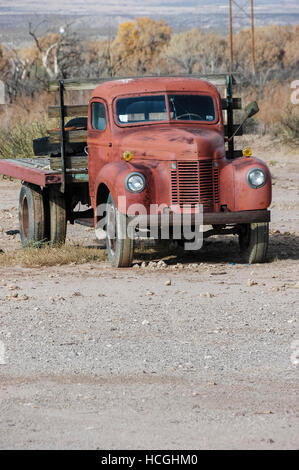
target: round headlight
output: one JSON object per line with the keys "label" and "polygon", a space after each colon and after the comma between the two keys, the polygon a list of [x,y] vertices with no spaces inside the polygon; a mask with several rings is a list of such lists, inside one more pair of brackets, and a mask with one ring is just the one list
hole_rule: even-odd
{"label": "round headlight", "polygon": [[146,181],[145,182],[145,177],[140,173],[131,173],[126,177],[125,184],[127,190],[134,193],[138,193],[142,191],[145,187]]}
{"label": "round headlight", "polygon": [[262,187],[266,182],[267,177],[265,171],[260,168],[252,168],[247,174],[247,181],[249,185],[251,187],[256,189]]}

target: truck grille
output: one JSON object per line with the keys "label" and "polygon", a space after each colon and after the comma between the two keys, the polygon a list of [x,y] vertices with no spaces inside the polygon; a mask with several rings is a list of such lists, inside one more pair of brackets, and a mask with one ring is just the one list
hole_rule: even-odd
{"label": "truck grille", "polygon": [[218,167],[213,167],[213,160],[208,160],[204,161],[187,161],[177,162],[177,168],[171,171],[172,199],[172,204],[181,206],[187,204],[193,207],[197,204],[203,204],[204,212],[213,211],[214,205],[219,202],[219,172]]}

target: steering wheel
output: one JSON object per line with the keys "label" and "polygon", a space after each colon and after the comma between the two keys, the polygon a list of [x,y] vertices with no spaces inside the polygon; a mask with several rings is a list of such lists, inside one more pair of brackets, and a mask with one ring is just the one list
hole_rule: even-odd
{"label": "steering wheel", "polygon": [[184,117],[189,116],[189,120],[191,120],[191,116],[195,116],[200,118],[200,120],[204,120],[202,116],[198,114],[194,113],[184,113],[186,114],[182,114],[176,117],[176,119],[180,119]]}

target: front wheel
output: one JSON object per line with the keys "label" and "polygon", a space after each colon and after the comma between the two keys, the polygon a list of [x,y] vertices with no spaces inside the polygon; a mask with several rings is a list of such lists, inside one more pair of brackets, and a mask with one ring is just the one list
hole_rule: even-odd
{"label": "front wheel", "polygon": [[106,217],[106,242],[108,257],[111,264],[116,267],[128,267],[132,265],[134,250],[134,242],[133,235],[129,236],[128,231],[128,217],[124,213],[119,212],[110,193],[107,200]]}
{"label": "front wheel", "polygon": [[244,224],[240,225],[239,240],[240,249],[243,256],[246,262],[252,264],[265,262],[266,258],[269,240],[269,222],[259,223]]}

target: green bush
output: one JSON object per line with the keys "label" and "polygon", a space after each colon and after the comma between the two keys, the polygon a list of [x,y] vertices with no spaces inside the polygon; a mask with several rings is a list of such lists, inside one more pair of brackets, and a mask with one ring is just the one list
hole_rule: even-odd
{"label": "green bush", "polygon": [[4,129],[0,127],[0,158],[5,158],[30,157],[34,156],[32,142],[33,139],[47,135],[47,124],[45,120],[36,120],[30,123],[23,121],[18,121]]}

